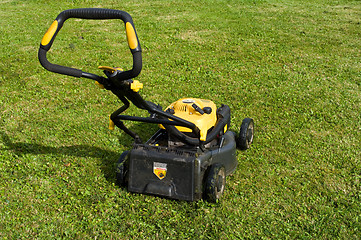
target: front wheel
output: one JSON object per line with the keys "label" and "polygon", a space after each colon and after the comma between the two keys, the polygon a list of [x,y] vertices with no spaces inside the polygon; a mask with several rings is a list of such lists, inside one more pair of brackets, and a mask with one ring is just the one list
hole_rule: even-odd
{"label": "front wheel", "polygon": [[240,132],[236,142],[237,143],[237,147],[241,150],[245,150],[249,149],[251,144],[252,144],[254,136],[254,124],[253,119],[249,118],[245,118],[242,122],[242,124],[240,128]]}
{"label": "front wheel", "polygon": [[126,185],[126,180],[128,170],[127,163],[127,156],[129,152],[128,151],[124,151],[119,158],[119,159],[116,165],[116,182],[118,186],[125,187]]}
{"label": "front wheel", "polygon": [[226,182],[226,178],[225,167],[220,164],[216,164],[211,166],[210,170],[206,178],[205,187],[205,199],[211,202],[217,202],[221,197],[224,191]]}

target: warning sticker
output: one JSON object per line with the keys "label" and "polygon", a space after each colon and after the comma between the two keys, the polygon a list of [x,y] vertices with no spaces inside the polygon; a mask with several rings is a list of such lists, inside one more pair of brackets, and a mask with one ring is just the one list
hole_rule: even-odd
{"label": "warning sticker", "polygon": [[153,172],[161,181],[164,177],[165,178],[167,170],[167,164],[165,163],[154,162],[153,165]]}

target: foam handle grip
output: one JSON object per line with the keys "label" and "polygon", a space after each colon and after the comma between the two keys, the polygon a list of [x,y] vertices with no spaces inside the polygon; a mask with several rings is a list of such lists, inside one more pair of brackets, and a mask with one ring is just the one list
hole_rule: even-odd
{"label": "foam handle grip", "polygon": [[79,9],[72,9],[66,10],[60,13],[49,28],[43,37],[40,46],[38,54],[39,60],[43,67],[50,71],[58,73],[77,77],[88,76],[88,74],[85,74],[80,70],[58,65],[50,63],[47,59],[46,54],[51,47],[58,33],[66,20],[70,18],[91,19],[99,20],[112,19],[121,19],[125,23],[128,45],[133,56],[133,69],[129,71],[124,72],[124,77],[133,78],[139,74],[142,67],[141,53],[141,49],[131,16],[126,12],[112,9],[92,8],[81,8]]}
{"label": "foam handle grip", "polygon": [[41,48],[42,48],[48,51],[50,48],[57,34],[60,30],[67,19],[72,18],[103,20],[108,19],[120,19],[126,24],[126,28],[128,40],[128,44],[130,48],[134,51],[141,51],[139,42],[134,26],[133,21],[130,15],[126,12],[118,10],[111,9],[93,8],[81,8],[79,9],[72,9],[66,10],[60,13],[57,17],[44,36],[41,42]]}

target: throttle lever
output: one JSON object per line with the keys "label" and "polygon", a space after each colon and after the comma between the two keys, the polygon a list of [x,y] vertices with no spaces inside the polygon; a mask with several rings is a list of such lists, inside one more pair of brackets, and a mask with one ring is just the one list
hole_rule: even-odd
{"label": "throttle lever", "polygon": [[202,115],[206,112],[202,111],[204,110],[200,108],[197,104],[193,103],[192,106],[194,109]]}

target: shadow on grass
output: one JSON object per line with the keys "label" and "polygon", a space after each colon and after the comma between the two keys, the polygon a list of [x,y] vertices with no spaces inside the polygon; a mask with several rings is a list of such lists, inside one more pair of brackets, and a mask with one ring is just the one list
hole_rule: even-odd
{"label": "shadow on grass", "polygon": [[[4,132],[0,130],[0,141],[2,141],[5,146],[4,150],[8,150],[17,156],[21,156],[26,154],[41,155],[53,154],[59,156],[70,156],[88,158],[96,158],[101,160],[101,163],[99,167],[103,173],[106,179],[110,182],[115,182],[115,164],[120,156],[122,151],[117,152],[93,146],[85,145],[80,145],[62,146],[56,147],[46,146],[39,144],[35,143],[17,142],[13,142],[10,136]],[[142,133],[142,139],[146,140],[152,136],[158,128],[155,124],[148,124],[140,123],[136,122],[130,129],[138,133]],[[131,148],[133,141],[131,137],[125,135],[126,139],[122,139],[119,135],[118,137],[119,145],[125,144]]]}
{"label": "shadow on grass", "polygon": [[8,150],[17,156],[21,156],[27,154],[39,155],[46,154],[64,155],[68,156],[81,157],[97,158],[101,160],[101,165],[100,167],[106,179],[111,182],[114,182],[114,165],[119,157],[121,153],[103,149],[102,148],[86,145],[78,145],[55,147],[46,146],[39,144],[33,143],[17,142],[13,142],[9,136],[5,132],[0,132],[0,136],[2,141],[5,146],[4,150]]}

